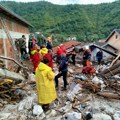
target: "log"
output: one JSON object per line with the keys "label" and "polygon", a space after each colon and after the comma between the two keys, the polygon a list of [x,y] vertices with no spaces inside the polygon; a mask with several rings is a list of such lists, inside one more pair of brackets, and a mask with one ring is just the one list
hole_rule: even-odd
{"label": "log", "polygon": [[117,68],[120,68],[120,63],[118,63],[114,65],[108,69],[106,69],[99,74],[106,74],[110,72],[111,71],[112,71]]}
{"label": "log", "polygon": [[0,67],[0,78],[7,79],[11,79],[15,81],[15,83],[19,83],[25,80],[24,77],[23,78],[20,74],[6,70],[7,69],[1,69]]}
{"label": "log", "polygon": [[120,95],[107,91],[102,91],[104,92],[98,92],[97,94],[104,97],[112,99],[120,99]]}
{"label": "log", "polygon": [[120,55],[120,53],[112,62],[110,66],[111,68],[115,62],[119,59]]}
{"label": "log", "polygon": [[120,73],[120,68],[119,67],[111,71],[110,71],[104,75],[107,76],[105,77],[113,76]]}
{"label": "log", "polygon": [[83,81],[79,80],[79,81],[76,82],[80,84],[81,84],[83,88],[85,88],[93,91],[94,92],[98,92],[102,89],[101,88],[100,86],[96,84],[91,81],[86,81],[88,80]]}

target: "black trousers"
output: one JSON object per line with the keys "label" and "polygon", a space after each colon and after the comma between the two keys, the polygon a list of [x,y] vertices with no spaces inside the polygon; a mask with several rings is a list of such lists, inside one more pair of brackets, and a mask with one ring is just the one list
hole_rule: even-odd
{"label": "black trousers", "polygon": [[75,60],[76,55],[73,54],[72,57],[72,62],[74,66],[76,61]]}
{"label": "black trousers", "polygon": [[21,56],[23,58],[25,57],[23,56],[27,54],[27,52],[26,48],[20,48]]}
{"label": "black trousers", "polygon": [[55,78],[56,87],[58,87],[58,77],[59,79],[62,75],[63,76],[64,88],[66,88],[67,84],[67,71],[63,72],[61,72],[56,75]]}
{"label": "black trousers", "polygon": [[101,63],[101,60],[103,59],[99,58],[98,59],[98,65],[102,64]]}

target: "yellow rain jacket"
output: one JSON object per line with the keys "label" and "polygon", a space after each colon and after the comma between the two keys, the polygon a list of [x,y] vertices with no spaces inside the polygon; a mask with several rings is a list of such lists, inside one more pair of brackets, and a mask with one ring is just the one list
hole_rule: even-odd
{"label": "yellow rain jacket", "polygon": [[41,59],[45,56],[44,55],[48,53],[48,49],[46,48],[42,48],[39,52]]}
{"label": "yellow rain jacket", "polygon": [[52,67],[50,67],[47,65],[41,62],[40,62],[37,68],[36,69],[36,83],[37,91],[38,99],[38,103],[43,104],[48,104],[55,100],[57,98],[55,86],[54,81],[54,74],[51,68]]}

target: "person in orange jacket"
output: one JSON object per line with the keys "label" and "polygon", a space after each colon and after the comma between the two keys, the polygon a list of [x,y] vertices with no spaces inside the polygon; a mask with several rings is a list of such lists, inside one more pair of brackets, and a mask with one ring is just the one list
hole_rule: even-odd
{"label": "person in orange jacket", "polygon": [[92,64],[90,60],[88,59],[86,62],[86,66],[83,67],[82,72],[86,74],[89,73],[87,74],[91,73],[91,74],[96,72],[95,68],[90,64]]}

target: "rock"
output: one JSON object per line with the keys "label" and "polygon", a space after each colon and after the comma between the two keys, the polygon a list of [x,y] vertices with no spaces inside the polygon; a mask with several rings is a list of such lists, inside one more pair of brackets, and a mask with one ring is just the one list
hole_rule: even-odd
{"label": "rock", "polygon": [[73,89],[73,91],[71,91],[75,94],[78,94],[81,89],[82,91],[82,89],[78,83]]}
{"label": "rock", "polygon": [[71,102],[74,101],[75,95],[73,92],[68,92],[67,95],[67,97]]}
{"label": "rock", "polygon": [[50,112],[46,113],[46,115],[47,113],[46,118],[54,117],[58,114],[57,113],[56,111],[52,109],[51,111],[50,109]]}
{"label": "rock", "polygon": [[18,107],[18,111],[23,111],[25,106],[26,100],[25,98],[24,100],[19,103]]}
{"label": "rock", "polygon": [[56,116],[58,117],[52,117],[48,119],[50,120],[63,120],[62,117],[63,116]]}
{"label": "rock", "polygon": [[112,119],[109,115],[101,113],[95,113],[97,114],[93,114],[93,120],[112,120]]}
{"label": "rock", "polygon": [[33,114],[38,116],[43,113],[43,110],[41,106],[39,105],[35,105],[33,109]]}
{"label": "rock", "polygon": [[67,104],[67,105],[59,109],[60,112],[66,113],[67,112],[72,108],[72,104]]}
{"label": "rock", "polygon": [[113,116],[114,120],[120,120],[120,111],[119,111],[115,112],[115,114]]}
{"label": "rock", "polygon": [[73,112],[69,113],[68,113],[64,115],[64,120],[81,120],[82,116],[81,113]]}
{"label": "rock", "polygon": [[46,117],[44,113],[43,113],[39,116],[37,116],[37,120],[46,120]]}
{"label": "rock", "polygon": [[15,105],[10,105],[8,104],[4,109],[3,111],[8,112],[13,112],[17,111],[17,107],[19,106]]}
{"label": "rock", "polygon": [[69,73],[73,74],[74,73],[73,69],[69,68],[68,71]]}
{"label": "rock", "polygon": [[10,113],[4,113],[0,112],[0,120],[8,120],[8,117],[12,114]]}
{"label": "rock", "polygon": [[34,99],[35,101],[36,95],[37,94],[31,94],[33,95],[29,96],[19,103],[18,107],[18,111],[23,111],[25,109],[30,110],[28,109],[32,109],[33,103]]}
{"label": "rock", "polygon": [[97,78],[99,77],[95,76],[92,80],[92,82],[96,83],[94,84],[100,84],[98,83],[102,84],[105,83],[101,80]]}
{"label": "rock", "polygon": [[28,110],[32,108],[33,101],[34,97],[30,96],[31,97],[27,97],[25,105],[25,108]]}
{"label": "rock", "polygon": [[75,81],[74,83],[73,81],[70,85],[70,91],[72,91],[76,85]]}
{"label": "rock", "polygon": [[74,86],[74,84],[72,89],[71,87],[71,89],[67,94],[67,98],[71,101],[73,101],[75,97],[76,93],[77,95],[81,89],[80,85],[78,84]]}
{"label": "rock", "polygon": [[28,76],[29,81],[35,81],[35,75],[33,74],[29,74],[29,78]]}
{"label": "rock", "polygon": [[6,119],[9,120],[26,120],[26,116],[22,114],[16,114],[18,113],[14,114],[16,113],[12,114]]}

